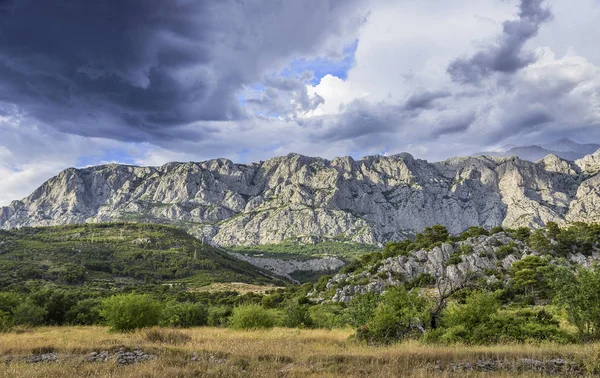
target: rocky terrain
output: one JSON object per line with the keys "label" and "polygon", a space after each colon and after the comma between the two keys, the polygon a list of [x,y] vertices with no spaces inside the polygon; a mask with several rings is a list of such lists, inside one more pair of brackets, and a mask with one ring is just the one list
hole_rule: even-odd
{"label": "rocky terrain", "polygon": [[208,242],[222,246],[272,244],[287,240],[306,242],[337,240],[374,244],[401,239],[434,224],[443,224],[456,235],[471,226],[538,227],[549,221],[561,223],[583,220],[587,222],[600,221],[600,151],[573,162],[551,155],[535,163],[512,157],[461,157],[435,163],[417,159],[408,154],[366,157],[360,160],[344,157],[328,160],[292,154],[249,165],[235,164],[225,158],[197,163],[170,163],[160,167],[138,167],[112,164],[82,169],[67,169],[45,183],[29,196],[0,209],[0,227],[6,229],[27,226],[40,226],[121,220],[167,223],[181,226]]}
{"label": "rocky terrain", "polygon": [[[497,280],[493,272],[507,272],[513,263],[528,255],[540,255],[525,243],[511,237],[503,232],[487,236],[473,237],[461,242],[453,243],[445,243],[429,250],[423,249],[413,252],[408,256],[398,256],[385,259],[381,262],[352,273],[345,273],[337,274],[330,279],[326,286],[327,291],[333,292],[333,296],[329,299],[326,294],[314,292],[310,295],[319,302],[330,299],[334,302],[341,302],[348,303],[354,295],[373,292],[381,293],[389,286],[394,286],[414,280],[421,276],[426,275],[436,281],[441,281],[449,288],[460,287],[476,277],[483,277],[487,280]],[[600,255],[597,250],[588,256],[578,253],[572,253],[567,256],[567,261],[590,268],[593,263],[600,260]]]}
{"label": "rocky terrain", "polygon": [[289,275],[295,272],[334,272],[338,270],[346,264],[343,260],[333,257],[317,257],[306,260],[288,259],[281,259],[269,257],[257,256],[255,254],[239,253],[231,253],[231,255],[241,260],[248,262],[253,265],[268,271],[273,272],[276,276],[284,277],[295,283],[299,283]]}

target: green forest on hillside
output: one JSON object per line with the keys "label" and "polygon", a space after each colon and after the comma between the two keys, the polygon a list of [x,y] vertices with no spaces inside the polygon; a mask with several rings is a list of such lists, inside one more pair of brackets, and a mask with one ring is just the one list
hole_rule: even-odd
{"label": "green forest on hillside", "polygon": [[42,285],[46,283],[65,285],[82,285],[107,289],[140,284],[179,284],[199,286],[217,282],[269,283],[275,281],[263,272],[251,265],[234,258],[216,248],[204,243],[175,227],[155,224],[107,223],[35,228],[24,228],[0,232],[0,287],[6,289],[28,285]]}

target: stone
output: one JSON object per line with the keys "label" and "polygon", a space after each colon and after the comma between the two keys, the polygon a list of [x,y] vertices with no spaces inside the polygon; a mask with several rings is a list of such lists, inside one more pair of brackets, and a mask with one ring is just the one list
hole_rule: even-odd
{"label": "stone", "polygon": [[472,226],[540,227],[550,220],[561,224],[574,221],[600,222],[600,151],[573,162],[551,155],[535,163],[512,157],[459,157],[433,163],[404,154],[389,156],[369,156],[359,160],[346,157],[329,160],[293,154],[250,164],[235,164],[225,158],[196,163],[169,163],[159,167],[140,167],[112,164],[80,169],[70,168],[50,179],[27,197],[0,208],[0,228],[10,228],[124,220],[184,224],[189,232],[211,243],[224,246],[270,244],[291,240],[307,243],[332,240],[380,245],[391,240],[401,240],[434,224],[443,224],[456,235]]}

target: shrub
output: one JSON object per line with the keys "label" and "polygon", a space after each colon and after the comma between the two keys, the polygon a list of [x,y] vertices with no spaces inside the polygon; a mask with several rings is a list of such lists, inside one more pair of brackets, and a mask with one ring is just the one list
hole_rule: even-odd
{"label": "shrub", "polygon": [[504,232],[504,230],[502,226],[494,226],[490,231],[490,235],[496,234],[502,232]]}
{"label": "shrub", "polygon": [[411,244],[410,240],[405,240],[400,242],[389,242],[385,245],[383,253],[383,258],[386,258],[398,256],[407,256],[410,254],[408,249]]}
{"label": "shrub", "polygon": [[456,265],[462,262],[462,253],[459,251],[455,251],[457,252],[452,253],[449,258],[446,262],[447,267],[448,266],[452,265]]}
{"label": "shrub", "polygon": [[496,255],[497,259],[501,260],[514,253],[515,251],[516,244],[515,243],[511,241],[508,245],[504,245],[498,248]]}
{"label": "shrub", "polygon": [[20,325],[33,326],[42,325],[44,322],[44,318],[47,313],[45,309],[35,304],[31,301],[27,300],[16,307],[13,312],[13,318],[15,323]]}
{"label": "shrub", "polygon": [[14,324],[14,322],[11,316],[8,312],[2,311],[0,309],[0,333],[5,332],[7,332],[11,330]]}
{"label": "shrub", "polygon": [[355,295],[348,304],[347,308],[345,309],[343,317],[346,323],[353,327],[359,327],[365,324],[372,317],[379,302],[380,296],[374,293],[363,294]]}
{"label": "shrub", "polygon": [[486,229],[479,227],[475,226],[471,226],[468,230],[462,233],[460,237],[461,240],[465,240],[470,237],[478,237],[483,235],[488,237],[489,233]]}
{"label": "shrub", "polygon": [[309,313],[309,305],[307,304],[299,303],[299,301],[293,301],[282,310],[283,314],[280,323],[281,326],[291,328],[308,328],[313,326],[313,323]]}
{"label": "shrub", "polygon": [[107,298],[102,303],[101,316],[105,318],[112,331],[130,331],[141,328],[154,326],[157,325],[161,315],[161,304],[157,301],[145,295],[128,294],[126,295],[118,295]]}
{"label": "shrub", "polygon": [[498,293],[489,293],[482,291],[474,291],[466,299],[464,304],[453,304],[446,309],[442,317],[443,327],[427,334],[424,339],[431,342],[479,344],[486,344],[508,342],[533,342],[548,341],[565,343],[573,340],[570,335],[560,329],[558,320],[554,319],[554,316],[543,309],[520,309],[515,311],[501,310],[498,300]]}
{"label": "shrub", "polygon": [[209,308],[207,322],[208,326],[215,327],[225,327],[228,325],[229,319],[232,313],[232,308],[225,306],[214,306]]}
{"label": "shrub", "polygon": [[273,310],[264,309],[262,306],[254,304],[248,304],[235,307],[229,322],[229,327],[236,329],[265,329],[274,327],[277,319],[276,312]]}
{"label": "shrub", "polygon": [[66,316],[66,319],[69,324],[80,325],[92,325],[100,323],[101,320],[100,311],[102,303],[100,299],[92,298],[88,298],[90,299],[85,299],[78,302],[72,307],[70,309]]}
{"label": "shrub", "polygon": [[406,288],[409,289],[431,285],[432,285],[436,282],[435,277],[428,273],[420,273],[419,275],[408,282],[406,284]]}
{"label": "shrub", "polygon": [[19,295],[9,292],[0,293],[0,310],[8,313],[12,313],[17,306],[22,302],[22,300]]}
{"label": "shrub", "polygon": [[327,329],[331,329],[335,327],[340,327],[346,325],[342,317],[343,305],[338,303],[325,303],[319,305],[313,306],[309,308],[308,312],[314,327],[319,328]]}
{"label": "shrub", "polygon": [[529,228],[525,227],[520,227],[514,233],[516,238],[522,241],[526,241],[529,237],[531,235],[531,231]]}
{"label": "shrub", "polygon": [[391,288],[382,295],[381,300],[373,314],[367,322],[365,326],[359,328],[356,335],[359,340],[376,343],[389,343],[419,336],[424,332],[424,326],[429,316],[428,301],[424,298],[415,293],[408,292],[403,286],[400,286]]}
{"label": "shrub", "polygon": [[161,326],[180,327],[187,328],[185,327],[202,326],[207,325],[208,315],[208,310],[202,303],[188,303],[168,302],[162,312],[162,316],[160,322]]}

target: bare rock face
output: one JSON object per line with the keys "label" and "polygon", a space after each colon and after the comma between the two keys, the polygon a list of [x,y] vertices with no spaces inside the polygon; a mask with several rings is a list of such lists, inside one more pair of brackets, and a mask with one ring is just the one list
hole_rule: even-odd
{"label": "bare rock face", "polygon": [[226,246],[268,244],[294,239],[308,242],[332,239],[372,244],[401,239],[434,224],[443,224],[454,234],[473,226],[537,227],[551,221],[600,221],[600,151],[573,163],[552,155],[534,163],[512,157],[506,158],[481,156],[451,159],[436,163],[415,159],[409,154],[366,157],[360,160],[344,157],[328,160],[293,154],[247,165],[235,164],[225,158],[197,163],[170,163],[160,167],[137,167],[111,164],[82,169],[67,169],[45,183],[28,197],[0,209],[0,227],[5,228],[126,220],[176,224],[212,243]]}

